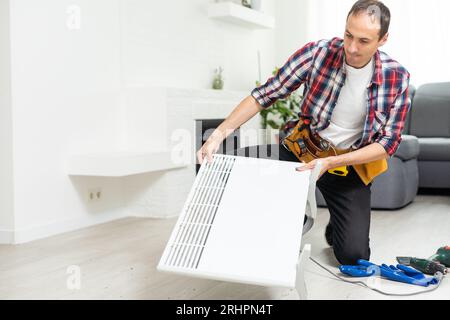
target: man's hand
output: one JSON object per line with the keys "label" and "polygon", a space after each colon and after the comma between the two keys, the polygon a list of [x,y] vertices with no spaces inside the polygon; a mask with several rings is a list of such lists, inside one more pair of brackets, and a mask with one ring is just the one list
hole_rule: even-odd
{"label": "man's hand", "polygon": [[212,163],[212,157],[218,150],[221,144],[223,139],[218,138],[220,139],[209,138],[203,145],[196,153],[199,164],[202,164],[203,160],[207,158],[208,163]]}
{"label": "man's hand", "polygon": [[318,161],[321,161],[322,165],[321,174],[320,172],[319,179],[327,170],[345,166],[367,163],[377,160],[382,159],[386,159],[389,157],[386,152],[384,148],[381,144],[377,143],[372,143],[360,149],[350,152],[336,156],[328,157],[326,158],[316,159],[308,163],[303,166],[296,169],[298,171],[310,170],[313,169]]}
{"label": "man's hand", "polygon": [[302,166],[296,168],[296,171],[303,171],[310,170],[314,169],[319,160],[322,164],[321,172],[320,173],[318,179],[328,170],[333,168],[333,161],[334,157],[327,157],[325,158],[316,159],[308,163],[306,163]]}

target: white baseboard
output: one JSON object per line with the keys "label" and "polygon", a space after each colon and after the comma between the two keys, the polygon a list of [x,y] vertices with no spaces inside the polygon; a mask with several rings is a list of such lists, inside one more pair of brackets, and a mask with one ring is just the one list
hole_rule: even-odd
{"label": "white baseboard", "polygon": [[0,229],[0,244],[19,244],[41,239],[61,234],[67,232],[74,231],[79,229],[96,225],[127,217],[140,217],[151,218],[168,219],[177,217],[177,215],[163,216],[165,215],[157,216],[150,216],[147,214],[141,214],[125,209],[113,213],[96,216],[89,216],[81,218],[62,220],[64,221],[58,221],[44,225],[36,226],[14,230]]}
{"label": "white baseboard", "polygon": [[12,244],[14,241],[14,231],[12,230],[0,229],[0,244]]}
{"label": "white baseboard", "polygon": [[[9,235],[12,238],[9,243],[16,244],[24,243],[56,235],[99,224],[123,218],[128,217],[125,210],[121,210],[116,212],[108,214],[95,216],[89,216],[81,218],[71,219],[59,221],[44,225],[18,229],[13,232]],[[4,236],[0,230],[0,242],[5,237],[9,234],[4,233]]]}

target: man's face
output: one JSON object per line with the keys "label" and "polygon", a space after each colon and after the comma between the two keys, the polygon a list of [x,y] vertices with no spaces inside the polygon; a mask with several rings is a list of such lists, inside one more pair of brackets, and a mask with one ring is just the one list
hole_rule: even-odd
{"label": "man's face", "polygon": [[385,44],[387,40],[388,34],[379,39],[380,26],[379,19],[364,12],[361,12],[356,15],[353,14],[348,17],[344,38],[344,46],[346,62],[349,65],[356,68],[360,68],[366,65],[371,59],[379,47]]}

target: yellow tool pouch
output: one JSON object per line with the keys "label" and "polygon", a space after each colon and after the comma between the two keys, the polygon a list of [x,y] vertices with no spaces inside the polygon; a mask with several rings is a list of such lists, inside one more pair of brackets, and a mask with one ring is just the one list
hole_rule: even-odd
{"label": "yellow tool pouch", "polygon": [[[310,130],[310,120],[307,116],[299,119],[295,125],[289,123],[282,129],[285,131],[286,137],[279,142],[290,151],[302,162],[308,163],[314,159],[340,155],[352,151],[351,149],[337,149],[330,143],[316,134],[313,134]],[[382,159],[371,162],[365,164],[353,165],[353,167],[365,185],[368,185],[377,176],[386,171],[388,167],[386,159]],[[329,173],[341,176],[346,176],[348,173],[347,167],[345,166],[328,170]]]}
{"label": "yellow tool pouch", "polygon": [[[388,170],[388,165],[386,159],[380,159],[367,163],[355,165],[352,165],[355,171],[358,175],[365,185],[367,185],[373,181],[375,177],[383,173]],[[347,153],[352,151],[351,149],[341,150],[343,149],[337,149],[337,155]]]}
{"label": "yellow tool pouch", "polygon": [[387,171],[388,167],[387,160],[385,159],[382,159],[374,161],[368,163],[356,165],[352,165],[357,173],[366,186],[367,185],[372,182],[375,177]]}

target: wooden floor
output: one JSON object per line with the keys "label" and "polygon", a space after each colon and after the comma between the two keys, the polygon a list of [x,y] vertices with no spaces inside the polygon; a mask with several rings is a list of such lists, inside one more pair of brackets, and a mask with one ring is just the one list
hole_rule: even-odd
{"label": "wooden floor", "polygon": [[[0,299],[277,299],[289,296],[289,290],[278,288],[269,288],[193,278],[158,272],[156,266],[176,220],[162,220],[138,218],[128,218],[116,221],[40,240],[20,245],[0,245]],[[371,238],[372,262],[394,264],[396,255],[426,257],[432,255],[439,246],[450,245],[450,196],[419,195],[413,204],[396,211],[374,211],[372,215]],[[397,299],[354,285],[338,280],[311,262],[305,268],[309,299]],[[313,228],[303,239],[303,244],[308,243],[312,244],[312,256],[338,272],[338,265],[324,239],[323,232],[329,217],[327,209],[320,209],[316,223]],[[441,287],[430,293],[399,299],[450,299],[450,288],[449,279],[444,279]],[[419,287],[378,279],[377,288],[393,292],[409,292],[423,290]],[[81,273],[79,289],[69,289],[72,274],[68,273],[72,265],[78,266]]]}

